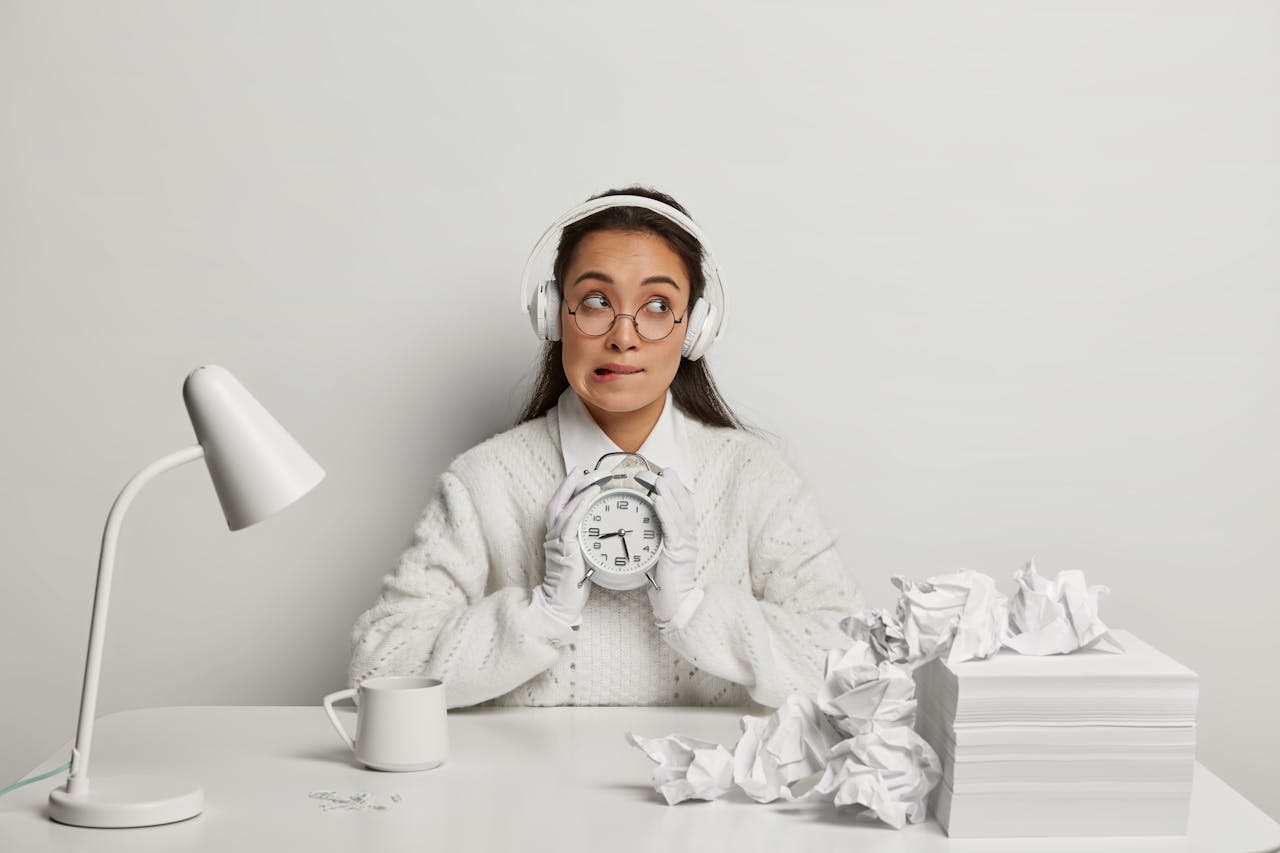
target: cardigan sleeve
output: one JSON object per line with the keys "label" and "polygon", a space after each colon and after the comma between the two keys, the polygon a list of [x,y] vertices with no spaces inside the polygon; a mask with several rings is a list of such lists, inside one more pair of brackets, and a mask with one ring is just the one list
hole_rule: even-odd
{"label": "cardigan sleeve", "polygon": [[702,601],[683,627],[671,626],[660,631],[666,643],[697,668],[746,687],[753,701],[776,708],[795,690],[814,697],[822,681],[826,651],[847,646],[849,640],[838,627],[839,620],[863,607],[862,595],[836,549],[834,536],[824,526],[815,500],[792,468],[778,454],[773,461],[769,485],[776,498],[765,501],[750,513],[749,573],[751,589],[725,582],[706,584]]}
{"label": "cardigan sleeve", "polygon": [[403,551],[393,572],[385,577],[378,602],[358,618],[352,633],[349,683],[355,686],[365,679],[380,675],[421,674],[443,681],[448,707],[468,706],[502,695],[549,668],[560,656],[562,647],[575,636],[573,630],[548,614],[544,608],[531,606],[531,591],[521,586],[507,586],[486,594],[490,571],[488,550],[472,496],[462,480],[451,469],[442,473],[437,491],[417,522],[411,544]]}

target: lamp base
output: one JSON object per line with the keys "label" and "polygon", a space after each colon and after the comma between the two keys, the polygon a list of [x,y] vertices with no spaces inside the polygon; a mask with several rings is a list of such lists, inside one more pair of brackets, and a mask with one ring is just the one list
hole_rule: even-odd
{"label": "lamp base", "polygon": [[114,777],[90,778],[88,790],[75,794],[68,793],[65,787],[54,789],[49,796],[49,817],[56,822],[83,827],[116,828],[151,826],[172,823],[196,817],[203,809],[203,791],[199,785],[181,778],[155,775],[123,775]]}

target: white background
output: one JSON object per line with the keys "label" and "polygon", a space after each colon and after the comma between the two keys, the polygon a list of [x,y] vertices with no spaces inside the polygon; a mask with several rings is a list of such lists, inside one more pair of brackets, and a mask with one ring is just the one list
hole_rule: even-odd
{"label": "white background", "polygon": [[707,232],[727,271],[732,323],[708,361],[735,411],[774,433],[817,494],[847,562],[876,606],[893,601],[892,574],[919,578],[963,567],[986,571],[1012,593],[1011,574],[1033,555],[1044,575],[1075,568],[1113,589],[1102,614],[1200,672],[1199,759],[1277,817],[1276,651],[1280,305],[1280,7],[1275,3],[711,3],[590,5],[0,2],[0,281],[3,285],[0,596],[0,786],[17,778],[73,734],[101,530],[112,499],[138,468],[193,441],[179,393],[183,376],[202,362],[229,367],[329,471],[318,491],[270,522],[230,535],[200,464],[165,475],[140,494],[123,526],[99,712],[166,704],[302,704],[344,684],[350,624],[371,602],[442,470],[455,455],[514,422],[538,348],[517,305],[518,274],[531,243],[558,213],[595,192],[640,181],[675,194]]}

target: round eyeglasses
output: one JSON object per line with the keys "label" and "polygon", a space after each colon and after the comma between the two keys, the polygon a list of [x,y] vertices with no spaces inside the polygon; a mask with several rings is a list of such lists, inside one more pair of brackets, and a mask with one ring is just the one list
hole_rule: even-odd
{"label": "round eyeglasses", "polygon": [[576,309],[571,309],[565,300],[566,311],[574,317],[574,322],[583,334],[594,337],[603,335],[611,329],[618,317],[630,317],[640,337],[649,342],[659,341],[669,336],[677,323],[683,323],[684,317],[676,318],[670,306],[664,299],[654,298],[646,302],[635,314],[617,314],[603,295],[594,293],[583,298]]}

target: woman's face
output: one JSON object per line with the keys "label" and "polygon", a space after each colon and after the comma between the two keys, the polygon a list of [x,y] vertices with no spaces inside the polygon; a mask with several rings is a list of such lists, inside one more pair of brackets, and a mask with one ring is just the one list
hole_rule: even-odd
{"label": "woman's face", "polygon": [[[677,323],[667,337],[656,342],[641,338],[631,317],[645,311],[662,312],[661,302],[678,318],[684,317],[690,294],[689,279],[680,256],[659,236],[651,233],[606,230],[591,232],[578,243],[564,275],[564,299],[561,305],[563,367],[569,383],[590,409],[619,414],[635,412],[663,398],[679,367],[686,323]],[[582,310],[583,301],[591,296],[588,306],[597,311],[609,306],[619,315],[607,333],[594,337],[582,333],[568,309]],[[596,372],[608,364],[639,368],[639,373],[602,375]]]}

